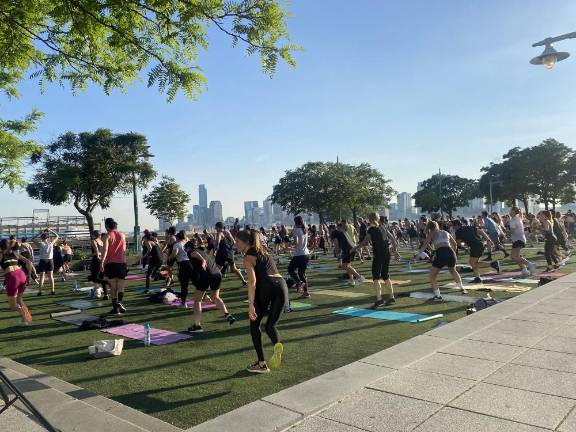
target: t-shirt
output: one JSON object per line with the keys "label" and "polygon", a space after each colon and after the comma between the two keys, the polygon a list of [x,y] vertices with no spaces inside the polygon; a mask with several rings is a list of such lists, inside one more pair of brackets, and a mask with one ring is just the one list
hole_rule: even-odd
{"label": "t-shirt", "polygon": [[305,256],[311,254],[307,246],[308,244],[308,235],[300,228],[294,228],[292,233],[297,242],[295,248],[294,252],[294,256]]}
{"label": "t-shirt", "polygon": [[339,248],[344,252],[348,252],[353,248],[353,244],[347,234],[342,231],[338,230],[334,230],[329,237],[333,240],[337,240]]}
{"label": "t-shirt", "polygon": [[48,260],[53,259],[53,244],[51,240],[47,239],[48,240],[40,241],[39,246],[39,258],[43,260]]}
{"label": "t-shirt", "polygon": [[499,235],[499,231],[498,226],[495,221],[494,221],[490,218],[485,218],[484,221],[484,225],[490,237],[498,237]]}
{"label": "t-shirt", "polygon": [[524,226],[521,218],[518,214],[510,219],[510,226],[511,238],[512,242],[521,241],[526,243],[526,239],[524,230]]}
{"label": "t-shirt", "polygon": [[371,242],[373,247],[374,254],[385,254],[389,249],[389,245],[386,237],[382,230],[378,227],[370,226],[367,231],[367,233],[370,237]]}
{"label": "t-shirt", "polygon": [[476,227],[474,226],[462,226],[456,230],[455,235],[457,240],[463,242],[469,246],[471,246],[478,243],[482,243],[482,240],[480,236]]}
{"label": "t-shirt", "polygon": [[184,243],[180,241],[181,242],[176,242],[173,246],[173,253],[175,250],[176,254],[176,258],[177,262],[189,261],[189,258],[184,246]]}

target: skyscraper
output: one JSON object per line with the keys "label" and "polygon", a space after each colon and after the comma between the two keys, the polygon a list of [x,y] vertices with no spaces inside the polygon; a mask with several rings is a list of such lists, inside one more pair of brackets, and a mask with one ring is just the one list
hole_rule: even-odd
{"label": "skyscraper", "polygon": [[405,217],[412,213],[412,197],[410,193],[405,192],[401,192],[401,193],[397,195],[397,209],[399,217]]}
{"label": "skyscraper", "polygon": [[272,202],[271,197],[267,197],[263,202],[263,215],[262,224],[266,226],[270,226],[273,222],[273,206]]}
{"label": "skyscraper", "polygon": [[247,221],[251,221],[252,217],[252,209],[258,207],[258,201],[244,201],[245,218]]}
{"label": "skyscraper", "polygon": [[203,208],[208,208],[207,190],[204,184],[200,184],[198,189],[199,191],[199,206]]}
{"label": "skyscraper", "polygon": [[210,219],[212,219],[208,222],[212,225],[218,222],[223,222],[222,202],[218,201],[211,201],[210,204],[209,211]]}

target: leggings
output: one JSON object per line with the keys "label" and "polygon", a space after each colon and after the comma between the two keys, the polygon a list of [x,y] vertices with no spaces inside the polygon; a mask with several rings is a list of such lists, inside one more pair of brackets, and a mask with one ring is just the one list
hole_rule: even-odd
{"label": "leggings", "polygon": [[545,236],[544,252],[545,256],[548,266],[551,266],[558,263],[558,249],[557,242],[553,235],[546,233]]}
{"label": "leggings", "polygon": [[254,347],[260,362],[265,361],[262,342],[261,322],[266,313],[268,317],[265,327],[266,332],[273,344],[279,343],[280,338],[276,326],[284,309],[288,297],[287,286],[283,278],[273,278],[269,277],[262,281],[258,281],[257,288],[256,288],[254,305],[257,316],[256,321],[250,321],[250,331]]}
{"label": "leggings", "polygon": [[191,262],[187,260],[178,262],[178,266],[179,270],[178,277],[180,282],[181,290],[181,300],[182,304],[185,304],[188,293],[188,287],[193,275],[193,268]]}
{"label": "leggings", "polygon": [[298,256],[293,256],[289,264],[288,268],[288,272],[293,280],[297,283],[302,282],[307,284],[306,271],[308,266],[309,260],[309,255],[300,255]]}

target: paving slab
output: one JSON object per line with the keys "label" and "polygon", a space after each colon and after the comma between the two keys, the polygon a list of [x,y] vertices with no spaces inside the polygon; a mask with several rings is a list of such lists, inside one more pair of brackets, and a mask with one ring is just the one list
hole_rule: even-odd
{"label": "paving slab", "polygon": [[451,343],[451,340],[424,335],[421,335],[403,342],[378,353],[369,356],[362,359],[361,362],[392,368],[400,368],[405,366],[435,352],[439,349]]}
{"label": "paving slab", "polygon": [[122,419],[127,422],[128,422],[148,431],[161,432],[179,432],[181,429],[154,417],[148,415],[144,413],[122,404],[117,404],[104,411],[107,413]]}
{"label": "paving slab", "polygon": [[565,372],[554,371],[547,369],[536,368],[527,366],[513,364],[511,365],[506,365],[484,380],[484,382],[525,390],[568,398],[576,399],[576,374]]}
{"label": "paving slab", "polygon": [[2,413],[0,418],[1,430],[7,432],[15,431],[20,432],[45,432],[45,428],[39,425],[37,422],[22,411],[13,406]]}
{"label": "paving slab", "polygon": [[576,374],[576,355],[557,352],[533,349],[529,349],[511,361],[512,363],[539,368],[554,370]]}
{"label": "paving slab", "polygon": [[479,314],[470,315],[470,318],[464,318],[453,322],[448,325],[442,326],[425,333],[425,335],[430,336],[439,337],[452,340],[459,340],[481,329],[493,324],[495,320],[489,317],[484,317]]}
{"label": "paving slab", "polygon": [[[274,405],[264,401],[258,400],[189,429],[185,432],[216,432],[223,431],[246,432],[274,432],[283,430],[304,418],[299,414]],[[255,413],[263,413],[263,415],[255,415]]]}
{"label": "paving slab", "polygon": [[533,347],[546,336],[532,336],[505,332],[501,332],[491,329],[485,329],[466,337],[468,339],[501,344],[523,347]]}
{"label": "paving slab", "polygon": [[492,416],[550,429],[554,429],[559,425],[574,406],[576,401],[548,395],[488,384],[480,383],[467,392],[450,403],[450,406]]}
{"label": "paving slab", "polygon": [[535,348],[553,351],[574,354],[576,354],[576,339],[560,337],[558,336],[552,336],[546,338],[542,340],[533,347]]}
{"label": "paving slab", "polygon": [[572,411],[563,422],[558,429],[558,431],[563,432],[572,432],[576,431],[576,408],[572,410]]}
{"label": "paving slab", "polygon": [[573,325],[560,325],[553,333],[554,335],[563,337],[568,338],[572,338],[576,339],[576,324],[571,324]]}
{"label": "paving slab", "polygon": [[500,333],[507,333],[520,334],[530,336],[545,336],[553,333],[559,325],[555,323],[534,322],[519,320],[509,318],[498,322],[487,328],[489,330]]}
{"label": "paving slab", "polygon": [[477,359],[449,354],[440,353],[436,353],[420,361],[416,362],[409,366],[410,368],[425,371],[438,373],[451,376],[474,380],[481,380],[505,364],[503,363],[489,360]]}
{"label": "paving slab", "polygon": [[440,349],[439,352],[450,354],[474,358],[498,361],[503,362],[508,362],[526,350],[528,348],[480,341],[470,340],[465,339]]}
{"label": "paving slab", "polygon": [[572,322],[574,318],[568,315],[562,315],[546,313],[539,312],[529,311],[524,310],[511,315],[507,318],[516,320],[536,322],[547,323],[561,324],[568,323]]}
{"label": "paving slab", "polygon": [[410,431],[429,417],[441,407],[441,405],[397,395],[366,389],[322,412],[319,416],[372,432],[399,432]]}
{"label": "paving slab", "polygon": [[393,372],[382,379],[370,385],[369,388],[432,402],[445,404],[463,393],[475,384],[475,381],[444,375],[421,371],[408,369],[404,369]]}
{"label": "paving slab", "polygon": [[299,413],[309,415],[344,397],[349,394],[357,391],[394,371],[393,369],[360,362],[355,362],[274,394],[264,398],[263,400]]}
{"label": "paving slab", "polygon": [[364,432],[363,430],[352,426],[340,423],[327,419],[319,417],[310,417],[299,424],[293,427],[288,430],[290,432]]}
{"label": "paving slab", "polygon": [[461,432],[465,431],[482,432],[544,432],[549,430],[497,418],[462,410],[447,407],[441,410],[413,431],[416,432]]}
{"label": "paving slab", "polygon": [[567,305],[563,306],[559,304],[552,303],[546,302],[539,303],[529,308],[528,310],[538,312],[555,314],[562,315],[576,316],[576,308],[571,305]]}

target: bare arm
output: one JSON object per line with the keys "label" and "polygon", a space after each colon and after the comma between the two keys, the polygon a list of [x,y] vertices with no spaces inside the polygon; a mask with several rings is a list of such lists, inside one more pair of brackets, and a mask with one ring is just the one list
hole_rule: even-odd
{"label": "bare arm", "polygon": [[421,253],[429,247],[433,239],[433,236],[434,232],[432,232],[428,234],[422,246],[417,252],[417,254]]}
{"label": "bare arm", "polygon": [[253,256],[244,256],[244,265],[248,280],[248,302],[249,306],[248,311],[249,318],[253,321],[256,320],[257,316],[254,305],[255,298],[256,284],[256,277],[255,272],[256,258]]}
{"label": "bare arm", "polygon": [[104,238],[103,243],[103,250],[101,256],[101,266],[103,270],[105,260],[107,256],[108,249],[109,237],[107,234]]}

